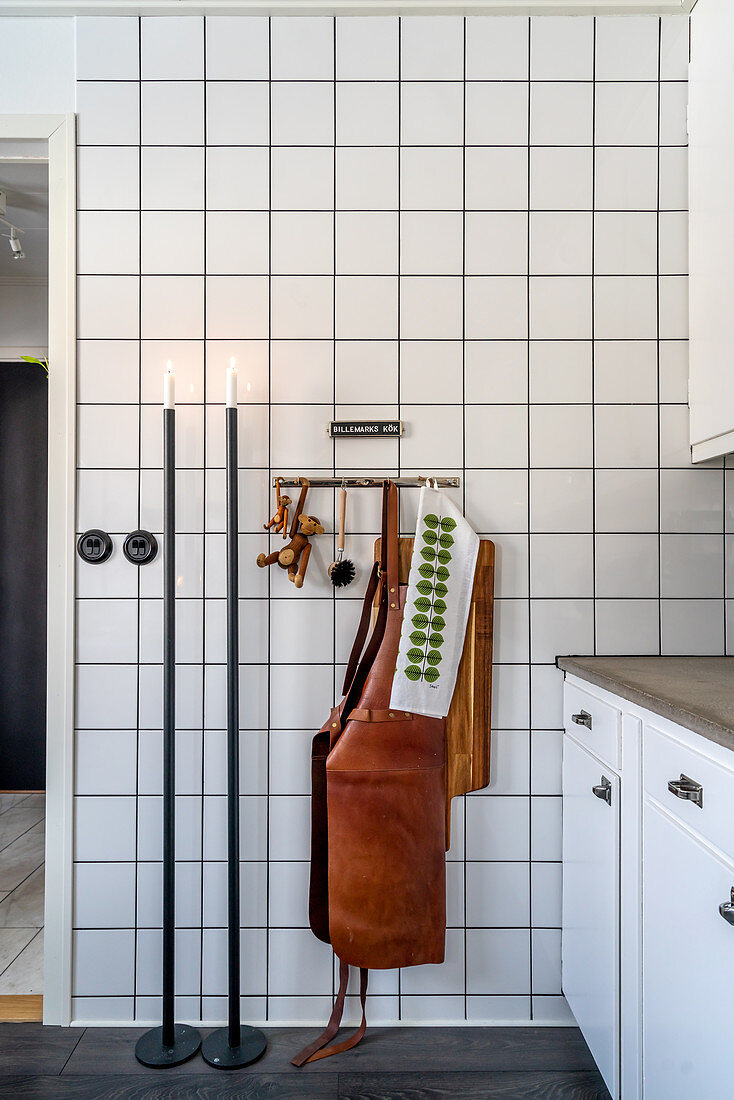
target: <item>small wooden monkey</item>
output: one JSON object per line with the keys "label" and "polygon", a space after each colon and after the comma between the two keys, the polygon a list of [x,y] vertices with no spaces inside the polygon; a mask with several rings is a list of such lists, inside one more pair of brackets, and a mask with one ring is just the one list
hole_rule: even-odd
{"label": "small wooden monkey", "polygon": [[316,517],[307,515],[302,511],[308,489],[308,481],[303,478],[303,485],[290,531],[290,540],[285,547],[268,555],[260,554],[257,559],[257,565],[262,568],[275,564],[288,571],[288,578],[300,589],[303,585],[311,550],[309,539],[311,535],[324,533],[324,528]]}
{"label": "small wooden monkey", "polygon": [[285,541],[287,535],[288,521],[288,508],[292,502],[290,497],[281,493],[280,479],[276,479],[276,498],[277,508],[275,513],[268,523],[263,525],[264,530],[269,530],[273,527],[275,533],[282,532],[282,536]]}

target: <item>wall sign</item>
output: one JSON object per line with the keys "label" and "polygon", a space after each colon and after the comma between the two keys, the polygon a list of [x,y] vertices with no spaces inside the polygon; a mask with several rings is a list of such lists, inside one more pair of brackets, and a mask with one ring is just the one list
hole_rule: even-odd
{"label": "wall sign", "polygon": [[332,438],[337,437],[398,437],[402,435],[403,425],[400,420],[392,421],[331,421],[329,428],[329,433]]}

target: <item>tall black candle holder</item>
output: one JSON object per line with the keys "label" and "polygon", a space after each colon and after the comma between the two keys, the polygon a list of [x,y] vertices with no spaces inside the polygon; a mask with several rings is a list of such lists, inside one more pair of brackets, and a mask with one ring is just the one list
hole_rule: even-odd
{"label": "tall black candle holder", "polygon": [[228,1025],[211,1033],[202,1043],[202,1056],[207,1063],[217,1068],[232,1069],[247,1065],[261,1057],[268,1045],[264,1032],[240,1022],[240,834],[239,791],[239,595],[238,572],[238,410],[235,406],[226,408],[227,624],[227,664],[226,687],[227,700],[228,826]]}
{"label": "tall black candle holder", "polygon": [[173,408],[163,408],[164,450],[164,607],[163,822],[163,918],[162,1025],[147,1032],[138,1040],[135,1051],[137,1060],[149,1067],[165,1067],[178,1065],[192,1057],[201,1047],[200,1033],[192,1026],[174,1023],[175,975],[175,412]]}

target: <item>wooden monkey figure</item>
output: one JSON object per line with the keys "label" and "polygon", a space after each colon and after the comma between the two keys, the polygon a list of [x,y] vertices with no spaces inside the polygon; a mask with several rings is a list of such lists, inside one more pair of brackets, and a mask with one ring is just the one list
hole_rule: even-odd
{"label": "wooden monkey figure", "polygon": [[262,568],[275,564],[288,571],[288,578],[300,589],[303,585],[311,550],[309,538],[312,534],[324,534],[324,528],[316,517],[307,515],[303,511],[309,483],[306,479],[302,479],[302,488],[297,507],[290,530],[290,540],[285,547],[268,555],[260,554],[257,559],[257,565]]}
{"label": "wooden monkey figure", "polygon": [[290,497],[281,493],[280,479],[276,479],[276,500],[277,508],[275,513],[268,523],[263,525],[264,530],[269,530],[274,527],[274,533],[282,532],[282,536],[285,541],[287,536],[288,520],[288,508],[292,502]]}

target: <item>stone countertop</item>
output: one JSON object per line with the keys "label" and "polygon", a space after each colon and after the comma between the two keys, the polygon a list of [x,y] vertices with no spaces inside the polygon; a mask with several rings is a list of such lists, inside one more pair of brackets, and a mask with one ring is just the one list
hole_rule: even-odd
{"label": "stone countertop", "polygon": [[718,744],[734,750],[734,657],[592,657],[560,656],[555,660],[559,669],[604,689],[693,731]]}

